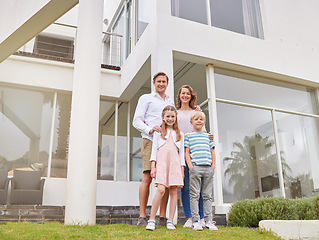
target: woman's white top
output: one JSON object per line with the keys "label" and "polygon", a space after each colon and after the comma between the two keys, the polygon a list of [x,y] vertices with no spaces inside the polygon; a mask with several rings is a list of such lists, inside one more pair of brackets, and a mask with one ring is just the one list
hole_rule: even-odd
{"label": "woman's white top", "polygon": [[167,130],[167,132],[166,137],[165,135],[166,140],[162,138],[160,133],[156,132],[154,132],[153,139],[152,147],[152,151],[150,161],[156,161],[157,150],[166,143],[169,137],[169,134],[172,134],[172,137],[175,144],[179,151],[179,155],[181,163],[181,166],[185,166],[184,151],[184,135],[181,131],[181,137],[180,141],[176,142],[176,132],[172,130]]}
{"label": "woman's white top", "polygon": [[[185,134],[193,131],[193,127],[191,123],[190,122],[190,118],[191,114],[196,110],[177,110],[178,113],[177,118],[178,124],[180,131],[184,133]],[[205,125],[202,130],[205,132],[206,132],[206,130]]]}

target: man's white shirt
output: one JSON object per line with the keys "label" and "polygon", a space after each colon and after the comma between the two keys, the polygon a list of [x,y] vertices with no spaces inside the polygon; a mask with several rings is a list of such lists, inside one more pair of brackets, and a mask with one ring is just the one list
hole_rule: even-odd
{"label": "man's white shirt", "polygon": [[162,110],[168,105],[174,106],[174,102],[166,95],[165,100],[163,98],[162,99],[158,93],[153,92],[151,93],[142,95],[139,99],[135,112],[133,120],[133,126],[141,132],[142,138],[146,138],[152,141],[153,135],[148,132],[155,126],[160,126],[162,122]]}

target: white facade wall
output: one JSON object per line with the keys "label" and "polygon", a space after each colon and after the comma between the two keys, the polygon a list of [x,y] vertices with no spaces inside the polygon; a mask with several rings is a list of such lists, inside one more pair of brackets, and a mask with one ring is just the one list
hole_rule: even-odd
{"label": "white facade wall", "polygon": [[261,6],[264,32],[266,41],[269,42],[275,43],[286,48],[297,49],[301,49],[302,51],[319,52],[319,45],[318,41],[319,37],[319,30],[317,26],[317,23],[319,19],[317,12],[319,5],[318,1],[314,0],[305,1],[299,0],[292,1],[286,0],[279,1],[273,0],[261,0]]}

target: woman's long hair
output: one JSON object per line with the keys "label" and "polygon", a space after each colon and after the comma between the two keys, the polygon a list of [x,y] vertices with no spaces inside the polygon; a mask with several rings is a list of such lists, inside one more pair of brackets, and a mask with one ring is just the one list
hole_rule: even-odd
{"label": "woman's long hair", "polygon": [[176,120],[174,124],[173,125],[173,129],[176,133],[176,140],[177,142],[181,140],[181,134],[178,126],[177,117],[177,111],[175,107],[170,105],[169,105],[165,107],[162,112],[162,118],[161,131],[161,137],[166,140],[165,135],[166,137],[167,131],[167,125],[164,120],[163,118],[165,114],[166,111],[174,111],[176,115]]}
{"label": "woman's long hair", "polygon": [[195,109],[194,108],[197,102],[197,96],[196,91],[195,93],[191,86],[187,85],[183,85],[179,90],[177,96],[176,103],[177,101],[176,108],[179,109],[181,108],[181,103],[180,96],[182,89],[183,88],[184,88],[188,89],[191,95],[191,98],[189,102],[189,106],[191,109]]}

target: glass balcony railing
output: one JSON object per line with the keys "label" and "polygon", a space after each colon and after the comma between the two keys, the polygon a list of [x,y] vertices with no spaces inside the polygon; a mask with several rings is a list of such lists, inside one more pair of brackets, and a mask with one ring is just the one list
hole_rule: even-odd
{"label": "glass balcony railing", "polygon": [[[54,23],[54,25],[58,25],[58,27],[68,28],[66,30],[67,34],[58,36],[50,34],[44,31],[31,40],[19,49],[14,55],[18,55],[32,57],[65,62],[73,63],[76,54],[74,48],[75,50],[76,38],[76,26],[58,23]],[[115,33],[102,32],[103,41],[102,62],[101,63],[102,67],[109,68],[116,70],[119,70],[122,63],[122,57],[123,42],[123,36]]]}

